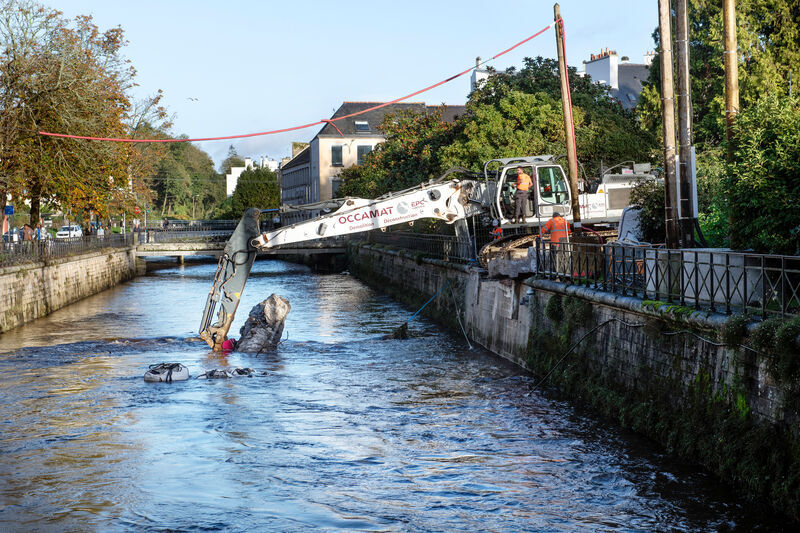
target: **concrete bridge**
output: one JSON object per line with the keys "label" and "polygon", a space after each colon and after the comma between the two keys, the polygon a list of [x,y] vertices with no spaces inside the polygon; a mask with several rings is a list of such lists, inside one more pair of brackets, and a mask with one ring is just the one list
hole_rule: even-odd
{"label": "concrete bridge", "polygon": [[[222,255],[225,242],[155,242],[139,244],[136,247],[135,252],[137,257],[155,257],[164,256],[180,258],[186,256],[209,256],[218,257]],[[340,241],[326,243],[317,243],[305,244],[291,247],[287,246],[259,252],[259,255],[285,256],[290,255],[319,255],[344,254],[346,250],[345,242]]]}

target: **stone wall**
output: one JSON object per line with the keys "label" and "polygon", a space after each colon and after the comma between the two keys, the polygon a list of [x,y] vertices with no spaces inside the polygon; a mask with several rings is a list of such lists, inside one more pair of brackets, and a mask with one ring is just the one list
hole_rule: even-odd
{"label": "stone wall", "polygon": [[544,280],[489,279],[483,270],[421,258],[409,253],[362,245],[349,249],[350,272],[408,303],[419,306],[448,283],[426,310],[427,315],[455,329],[459,327],[456,317],[460,316],[471,340],[533,372],[538,377],[548,376],[544,387],[554,387],[574,401],[586,403],[623,426],[655,439],[668,451],[698,464],[754,496],[759,496],[796,518],[800,517],[800,444],[798,440],[798,384],[774,378],[769,371],[771,356],[719,342],[719,332],[730,319],[659,302],[650,302]]}
{"label": "stone wall", "polygon": [[43,263],[32,263],[0,269],[0,333],[46,315],[73,302],[107,289],[119,283],[134,278],[137,272],[136,256],[134,249],[109,249],[73,257],[54,260]]}

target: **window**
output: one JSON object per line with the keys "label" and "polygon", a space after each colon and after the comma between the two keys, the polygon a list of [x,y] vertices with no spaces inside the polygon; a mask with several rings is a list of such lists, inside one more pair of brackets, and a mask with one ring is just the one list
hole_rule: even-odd
{"label": "window", "polygon": [[370,132],[370,127],[368,122],[366,121],[354,121],[356,132]]}
{"label": "window", "polygon": [[538,167],[539,194],[542,201],[548,203],[564,204],[568,201],[567,187],[565,179],[560,167]]}
{"label": "window", "polygon": [[362,146],[357,146],[357,164],[362,164],[364,157],[372,151],[372,146],[368,145]]}
{"label": "window", "polygon": [[331,166],[343,166],[343,148],[341,145],[331,146]]}

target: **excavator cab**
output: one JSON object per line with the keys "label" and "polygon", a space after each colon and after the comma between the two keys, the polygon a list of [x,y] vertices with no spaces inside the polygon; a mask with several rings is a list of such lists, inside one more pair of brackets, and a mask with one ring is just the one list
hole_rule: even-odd
{"label": "excavator cab", "polygon": [[526,225],[539,226],[551,217],[555,208],[563,215],[568,217],[571,213],[571,197],[568,184],[563,170],[551,156],[531,156],[517,158],[495,159],[487,162],[484,167],[484,178],[487,182],[494,181],[496,196],[491,207],[492,214],[504,226],[511,225],[515,216],[516,186],[519,167],[533,180],[525,210]]}

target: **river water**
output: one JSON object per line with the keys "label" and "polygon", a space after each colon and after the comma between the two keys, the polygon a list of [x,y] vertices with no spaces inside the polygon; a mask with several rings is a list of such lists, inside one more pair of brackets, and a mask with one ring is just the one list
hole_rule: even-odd
{"label": "river water", "polygon": [[[412,322],[413,339],[380,340],[413,312],[347,275],[316,275],[304,267],[278,261],[256,262],[232,330],[238,330],[251,307],[275,291],[292,303],[285,339],[274,354],[216,356],[194,337],[216,265],[194,264],[160,270],[95,296],[0,336],[0,403],[5,411],[0,427],[0,531],[286,531],[335,530],[404,531],[624,531],[777,530],[783,522],[693,468],[665,457],[654,444],[625,432],[559,399],[553,391],[529,392],[535,378],[421,319]],[[184,363],[194,376],[212,368],[250,366],[262,374],[252,378],[149,384],[141,379],[148,365],[167,361]]]}

